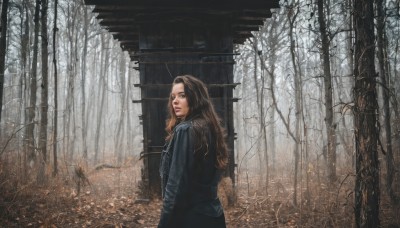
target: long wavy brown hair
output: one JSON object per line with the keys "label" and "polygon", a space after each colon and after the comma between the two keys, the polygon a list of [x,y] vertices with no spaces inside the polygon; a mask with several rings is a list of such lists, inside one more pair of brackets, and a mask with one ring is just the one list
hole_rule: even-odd
{"label": "long wavy brown hair", "polygon": [[[193,123],[193,128],[196,138],[201,140],[195,140],[195,154],[199,155],[200,154],[206,157],[208,153],[208,148],[207,137],[205,134],[206,127],[210,130],[212,138],[216,139],[216,167],[219,169],[224,169],[228,162],[228,151],[225,139],[225,130],[221,125],[220,120],[209,97],[208,91],[204,83],[200,80],[190,75],[183,75],[175,78],[173,82],[173,86],[180,83],[184,84],[184,90],[189,107],[189,112],[185,119],[191,119]],[[170,95],[168,106],[169,117],[166,122],[167,140],[170,140],[172,136],[174,127],[183,120],[177,117],[173,109],[172,102],[174,101]],[[197,158],[202,156],[194,156]]]}

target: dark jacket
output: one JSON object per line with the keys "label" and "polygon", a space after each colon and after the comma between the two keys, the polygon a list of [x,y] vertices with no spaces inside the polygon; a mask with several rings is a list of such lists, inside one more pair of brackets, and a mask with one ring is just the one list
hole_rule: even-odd
{"label": "dark jacket", "polygon": [[218,183],[220,179],[221,173],[216,167],[216,145],[215,141],[211,135],[207,127],[204,133],[208,140],[208,151],[207,156],[203,156],[199,159],[195,157],[195,152],[194,147],[196,138],[194,134],[192,121],[188,120],[180,123],[174,129],[172,140],[166,143],[162,152],[160,164],[160,172],[162,183],[163,208],[162,209],[159,227],[181,227],[180,223],[188,213],[197,213],[212,217],[220,217],[224,213],[220,202],[217,196]]}

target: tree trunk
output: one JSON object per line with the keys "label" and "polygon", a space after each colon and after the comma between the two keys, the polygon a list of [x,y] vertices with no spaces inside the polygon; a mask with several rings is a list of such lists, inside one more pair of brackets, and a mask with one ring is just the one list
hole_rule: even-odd
{"label": "tree trunk", "polygon": [[376,0],[377,22],[376,29],[377,27],[377,55],[379,62],[379,75],[381,80],[382,88],[381,90],[383,102],[383,111],[384,125],[386,137],[386,166],[387,170],[386,183],[386,188],[387,192],[390,197],[392,203],[395,204],[397,203],[398,199],[392,187],[393,182],[395,173],[395,169],[392,146],[392,136],[390,108],[389,100],[390,98],[390,93],[388,84],[387,80],[388,76],[388,71],[386,68],[386,62],[388,59],[387,53],[385,51],[384,53],[386,41],[385,26],[383,4],[383,0]]}
{"label": "tree trunk", "polygon": [[327,136],[327,158],[328,178],[331,184],[336,180],[336,144],[335,129],[336,127],[334,123],[333,106],[332,96],[333,92],[332,83],[332,78],[330,70],[330,53],[329,49],[330,43],[327,31],[324,12],[324,0],[317,0],[318,10],[318,16],[319,28],[321,37],[322,49],[322,57],[324,76],[324,84],[325,88],[324,92],[325,98],[325,120]]}
{"label": "tree trunk", "polygon": [[57,145],[58,123],[58,77],[57,73],[56,46],[56,38],[58,27],[57,29],[58,4],[58,0],[55,0],[54,5],[54,15],[53,36],[53,55],[54,77],[54,106],[53,129],[54,127],[53,134],[53,176],[56,176],[58,173],[58,163],[57,158],[58,160],[57,151]]}
{"label": "tree trunk", "polygon": [[377,120],[377,115],[378,109],[376,87],[376,74],[374,62],[374,24],[373,1],[365,0],[354,1],[354,10],[355,46],[355,59],[354,74],[355,78],[354,97],[354,115],[356,151],[356,172],[355,195],[355,218],[357,227],[380,227],[379,212],[379,197],[380,193],[379,182],[379,166],[377,146],[378,137]]}
{"label": "tree trunk", "polygon": [[[27,60],[27,56],[29,39],[29,18],[28,11],[24,2],[20,5],[20,43],[21,47],[20,52],[21,57],[20,68],[21,73],[20,74],[19,85],[18,98],[20,101],[18,116],[17,125],[23,126],[24,124],[23,119],[25,111],[26,101],[24,98],[24,91],[25,93],[24,87],[26,79]],[[22,153],[22,157],[19,157],[19,167],[22,175],[20,177],[23,183],[26,176],[26,159],[25,153]],[[24,148],[24,144],[23,140],[25,137],[23,133],[25,131],[21,131],[21,135],[18,138],[18,148]],[[25,13],[25,18],[24,16]]]}
{"label": "tree trunk", "polygon": [[41,90],[42,88],[41,95],[41,117],[39,139],[39,143],[38,147],[40,151],[41,158],[39,163],[40,169],[39,168],[38,182],[43,183],[46,181],[45,166],[47,163],[47,137],[48,115],[48,41],[47,24],[48,0],[42,0],[41,21],[41,31],[42,51],[41,49],[42,55],[42,79]]}
{"label": "tree trunk", "polygon": [[120,68],[119,72],[120,76],[121,92],[121,109],[120,113],[119,122],[116,133],[115,148],[116,149],[115,154],[118,160],[118,164],[122,163],[123,153],[123,149],[122,144],[124,136],[124,124],[126,108],[126,84],[125,82],[126,64],[125,56],[122,52],[120,55]]}
{"label": "tree trunk", "polygon": [[[393,148],[400,148],[400,113],[397,96],[391,96],[391,100],[392,108],[394,111],[394,123],[392,132],[394,133],[393,138]],[[399,82],[399,76],[400,71],[394,67],[390,68],[392,69],[388,75],[391,77],[389,77],[390,91],[392,95],[398,93],[399,89],[394,86]],[[394,56],[392,64],[394,66],[399,66],[400,42],[397,38],[394,43]],[[400,162],[400,150],[394,150],[395,166],[396,167],[396,160],[397,158],[397,163]],[[393,190],[398,192],[400,189],[400,183],[395,181],[395,186],[391,186],[395,189]],[[395,172],[395,174],[394,178],[398,178],[399,172]],[[400,4],[398,4],[398,8],[400,8]],[[400,24],[397,25],[400,27]],[[389,69],[389,67],[386,68]],[[389,60],[388,63],[389,65]]]}
{"label": "tree trunk", "polygon": [[[348,21],[347,26],[348,28],[346,34],[346,38],[347,42],[346,43],[347,51],[346,55],[348,61],[349,75],[353,75],[354,61],[354,39],[352,11],[352,4],[353,0],[347,0],[346,2],[346,6],[347,10],[346,13],[348,16]],[[351,162],[353,169],[355,166],[354,145],[353,140],[346,134],[342,141],[346,143],[347,152],[351,157]],[[341,118],[342,120],[342,124],[345,129],[348,129],[347,124],[346,118]],[[353,77],[349,77],[351,85],[355,84],[354,83]],[[351,120],[352,122],[352,116],[347,117],[350,119],[349,124],[352,125]],[[348,94],[347,97],[350,98],[352,94]]]}
{"label": "tree trunk", "polygon": [[[22,80],[21,84],[25,84],[23,89],[24,93],[24,97],[21,97],[24,104],[21,107],[21,116],[23,112],[24,119],[21,124],[25,124],[26,127],[29,123],[28,122],[28,102],[29,98],[27,90],[28,83],[26,75],[27,70],[29,67],[28,59],[29,53],[29,42],[30,24],[29,10],[25,1],[24,0],[23,6],[25,10],[24,32],[21,38],[21,48],[22,70],[22,76],[21,80]],[[28,175],[27,160],[27,153],[28,151],[24,148],[28,148],[28,142],[26,138],[27,129],[24,130],[23,137],[23,147],[24,149],[22,161],[23,173],[23,182],[25,182]]]}
{"label": "tree trunk", "polygon": [[[269,186],[269,182],[270,172],[269,168],[268,141],[266,129],[267,128],[266,117],[265,103],[264,101],[266,97],[265,94],[265,79],[264,70],[262,70],[261,81],[261,96],[260,103],[261,105],[260,110],[261,126],[263,145],[264,158],[265,172],[265,194],[268,195]],[[264,58],[263,60],[261,53],[259,56],[261,59],[260,61],[264,62]]]}
{"label": "tree trunk", "polygon": [[75,2],[68,2],[67,14],[68,18],[67,25],[67,36],[68,42],[67,61],[67,69],[68,73],[67,82],[67,91],[65,107],[64,124],[64,146],[65,150],[64,153],[67,153],[68,162],[74,160],[75,146],[75,120],[75,88],[76,66],[76,46],[75,37],[77,33],[76,22],[77,18],[76,11],[77,11],[76,7]]}
{"label": "tree trunk", "polygon": [[288,12],[289,28],[290,49],[291,61],[294,72],[293,78],[294,82],[294,88],[296,96],[295,97],[295,138],[295,147],[293,152],[295,161],[294,162],[294,182],[293,186],[294,190],[293,197],[293,204],[297,206],[297,194],[298,172],[299,160],[300,156],[299,155],[301,130],[300,125],[302,108],[301,101],[302,97],[301,96],[301,76],[297,66],[295,48],[294,31],[293,33],[294,27],[294,23],[298,14],[299,10],[295,4],[291,4],[289,14]]}
{"label": "tree trunk", "polygon": [[[294,23],[299,12],[299,11],[295,3],[292,2],[291,4],[287,6],[288,10],[286,16],[289,23],[289,29],[290,47],[291,61],[295,74],[294,72],[293,78],[295,82],[296,104],[296,126],[294,134],[290,128],[290,121],[285,119],[282,112],[278,106],[275,94],[275,90],[274,88],[275,84],[275,80],[274,67],[268,72],[271,78],[270,85],[272,103],[276,111],[284,125],[289,135],[295,143],[295,147],[293,152],[295,161],[294,172],[294,181],[293,185],[294,189],[293,198],[293,204],[297,206],[297,179],[298,173],[299,153],[300,131],[300,121],[301,113],[298,111],[301,111],[301,104],[298,99],[302,100],[301,99],[299,93],[301,94],[301,86],[299,85],[299,81],[301,84],[301,76],[297,67],[295,53],[295,42],[293,36]],[[267,69],[265,65],[263,69]]]}
{"label": "tree trunk", "polygon": [[[283,27],[279,30],[279,24],[284,24],[284,19],[283,15],[278,18],[277,16],[273,16],[270,20],[271,20],[269,24],[271,26],[266,29],[268,32],[268,36],[265,38],[268,50],[270,51],[262,54],[269,55],[263,58],[263,59],[268,61],[269,69],[265,66],[266,62],[262,60],[262,65],[264,69],[270,76],[275,74],[276,65],[277,57],[277,51],[281,46],[280,42],[281,37],[284,33]],[[269,145],[269,149],[271,156],[270,162],[271,166],[271,172],[270,170],[271,175],[274,175],[276,168],[276,127],[275,114],[276,114],[275,110],[272,110],[270,115],[269,126],[269,138],[270,136]],[[273,101],[271,100],[269,105],[273,106]],[[274,84],[270,86],[275,86]]]}
{"label": "tree trunk", "polygon": [[[263,172],[265,172],[265,192],[267,196],[268,194],[269,179],[270,173],[269,166],[268,145],[268,141],[266,129],[267,127],[266,121],[265,100],[265,76],[262,74],[266,71],[265,62],[263,56],[262,50],[258,50],[258,45],[259,41],[257,39],[261,40],[261,47],[263,47],[263,41],[259,38],[254,35],[254,42],[253,46],[255,53],[255,62],[257,62],[257,58],[259,58],[261,65],[261,75],[260,79],[261,81],[260,86],[257,79],[256,74],[254,74],[254,78],[256,90],[258,110],[259,110],[260,122],[261,139],[262,145],[262,149],[264,157],[264,162],[263,164],[264,168]],[[262,176],[261,174],[261,178],[263,178]]]}
{"label": "tree trunk", "polygon": [[131,123],[131,118],[130,107],[131,107],[130,103],[131,103],[129,98],[131,97],[131,93],[132,89],[131,88],[133,73],[133,62],[131,61],[129,61],[128,66],[128,78],[126,94],[126,107],[127,125],[126,129],[127,141],[127,151],[129,152],[128,156],[132,157],[133,153],[133,140],[132,131],[133,127]]}
{"label": "tree trunk", "polygon": [[[253,76],[254,86],[256,94],[256,103],[257,107],[256,108],[258,117],[260,120],[260,125],[258,129],[257,128],[258,133],[257,135],[262,132],[261,128],[263,127],[261,121],[261,104],[260,100],[261,96],[260,91],[258,80],[258,73],[257,75],[258,67],[258,51],[259,53],[258,46],[258,39],[255,35],[253,38],[253,49],[254,55],[253,64]],[[261,155],[262,148],[261,147],[261,140],[262,140],[260,136],[257,136],[256,140],[257,148],[257,153],[258,157],[257,161],[259,162],[259,172],[260,176],[259,183],[260,188],[262,186],[263,174],[264,174],[263,169],[263,165]]]}
{"label": "tree trunk", "polygon": [[109,46],[110,40],[108,36],[105,38],[103,34],[101,35],[102,39],[102,57],[104,54],[104,58],[100,58],[105,62],[103,63],[99,80],[100,86],[101,97],[99,100],[99,107],[97,113],[97,118],[95,136],[95,156],[94,160],[95,164],[98,162],[99,148],[99,142],[101,129],[101,125],[103,118],[103,109],[105,101],[105,98],[107,86],[106,78],[108,73],[109,59],[110,53]]}
{"label": "tree trunk", "polygon": [[34,32],[33,55],[32,64],[32,70],[30,80],[30,101],[28,109],[28,125],[26,128],[26,134],[27,146],[25,149],[28,155],[28,162],[36,162],[35,146],[34,131],[34,126],[35,126],[34,122],[36,110],[37,90],[37,69],[38,49],[39,23],[40,0],[36,0],[35,11],[34,21],[35,25]]}
{"label": "tree trunk", "polygon": [[[75,27],[74,32],[74,36],[71,45],[72,66],[72,70],[71,75],[73,76],[72,83],[73,87],[71,92],[72,96],[71,102],[72,108],[72,132],[72,139],[70,142],[71,148],[71,152],[75,153],[77,138],[77,132],[76,134],[77,127],[77,123],[76,100],[77,100],[75,94],[75,77],[77,77],[78,73],[78,63],[79,57],[78,50],[79,30],[78,30],[76,20],[73,20],[74,23],[72,25]],[[74,12],[74,17],[78,17],[77,12],[79,12],[77,8],[79,6],[75,5]],[[84,162],[87,166],[87,161],[85,158]],[[72,50],[73,47],[73,52]]]}
{"label": "tree trunk", "polygon": [[82,98],[81,117],[82,125],[81,130],[82,132],[83,156],[86,161],[88,159],[87,146],[87,124],[85,120],[86,116],[85,111],[86,113],[86,92],[85,94],[86,88],[85,89],[86,79],[86,63],[87,59],[88,39],[88,23],[89,25],[88,11],[87,7],[83,4],[84,18],[84,42],[82,62],[82,66],[81,73],[82,71],[81,86]]}
{"label": "tree trunk", "polygon": [[7,20],[8,16],[7,14],[8,10],[8,6],[9,0],[3,0],[2,8],[1,13],[1,28],[0,49],[0,121],[1,123],[1,118],[3,102],[4,79],[5,67],[5,62],[7,38]]}

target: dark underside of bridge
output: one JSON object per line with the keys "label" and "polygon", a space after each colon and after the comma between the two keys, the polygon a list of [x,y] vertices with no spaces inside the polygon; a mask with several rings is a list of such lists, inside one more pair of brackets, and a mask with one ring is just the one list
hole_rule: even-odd
{"label": "dark underside of bridge", "polygon": [[93,12],[97,14],[100,24],[110,32],[116,40],[120,42],[121,48],[129,53],[131,60],[139,64],[137,69],[140,73],[140,84],[136,85],[141,88],[141,99],[136,102],[142,103],[143,150],[141,154],[144,164],[142,171],[141,189],[144,197],[151,197],[160,194],[160,183],[158,170],[160,155],[165,136],[164,130],[168,97],[174,76],[190,74],[199,78],[207,84],[215,107],[222,120],[228,135],[227,141],[231,151],[229,165],[226,175],[235,180],[235,157],[233,153],[235,135],[233,124],[233,104],[237,99],[233,98],[233,90],[237,84],[233,80],[233,70],[234,60],[233,45],[243,43],[247,38],[252,37],[252,31],[258,31],[268,18],[272,16],[271,9],[279,7],[278,0],[175,0],[85,0],[86,4],[95,6]]}

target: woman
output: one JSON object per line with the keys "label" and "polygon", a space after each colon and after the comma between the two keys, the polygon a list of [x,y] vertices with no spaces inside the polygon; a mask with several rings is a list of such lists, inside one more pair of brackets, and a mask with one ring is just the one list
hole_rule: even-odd
{"label": "woman", "polygon": [[174,81],[168,104],[169,114],[166,130],[168,134],[161,158],[160,172],[162,183],[163,206],[158,227],[226,227],[224,213],[220,202],[217,196],[217,186],[220,179],[222,170],[226,167],[228,159],[227,148],[224,138],[224,133],[209,97],[207,89],[204,83],[192,76],[186,75],[176,77]]}

